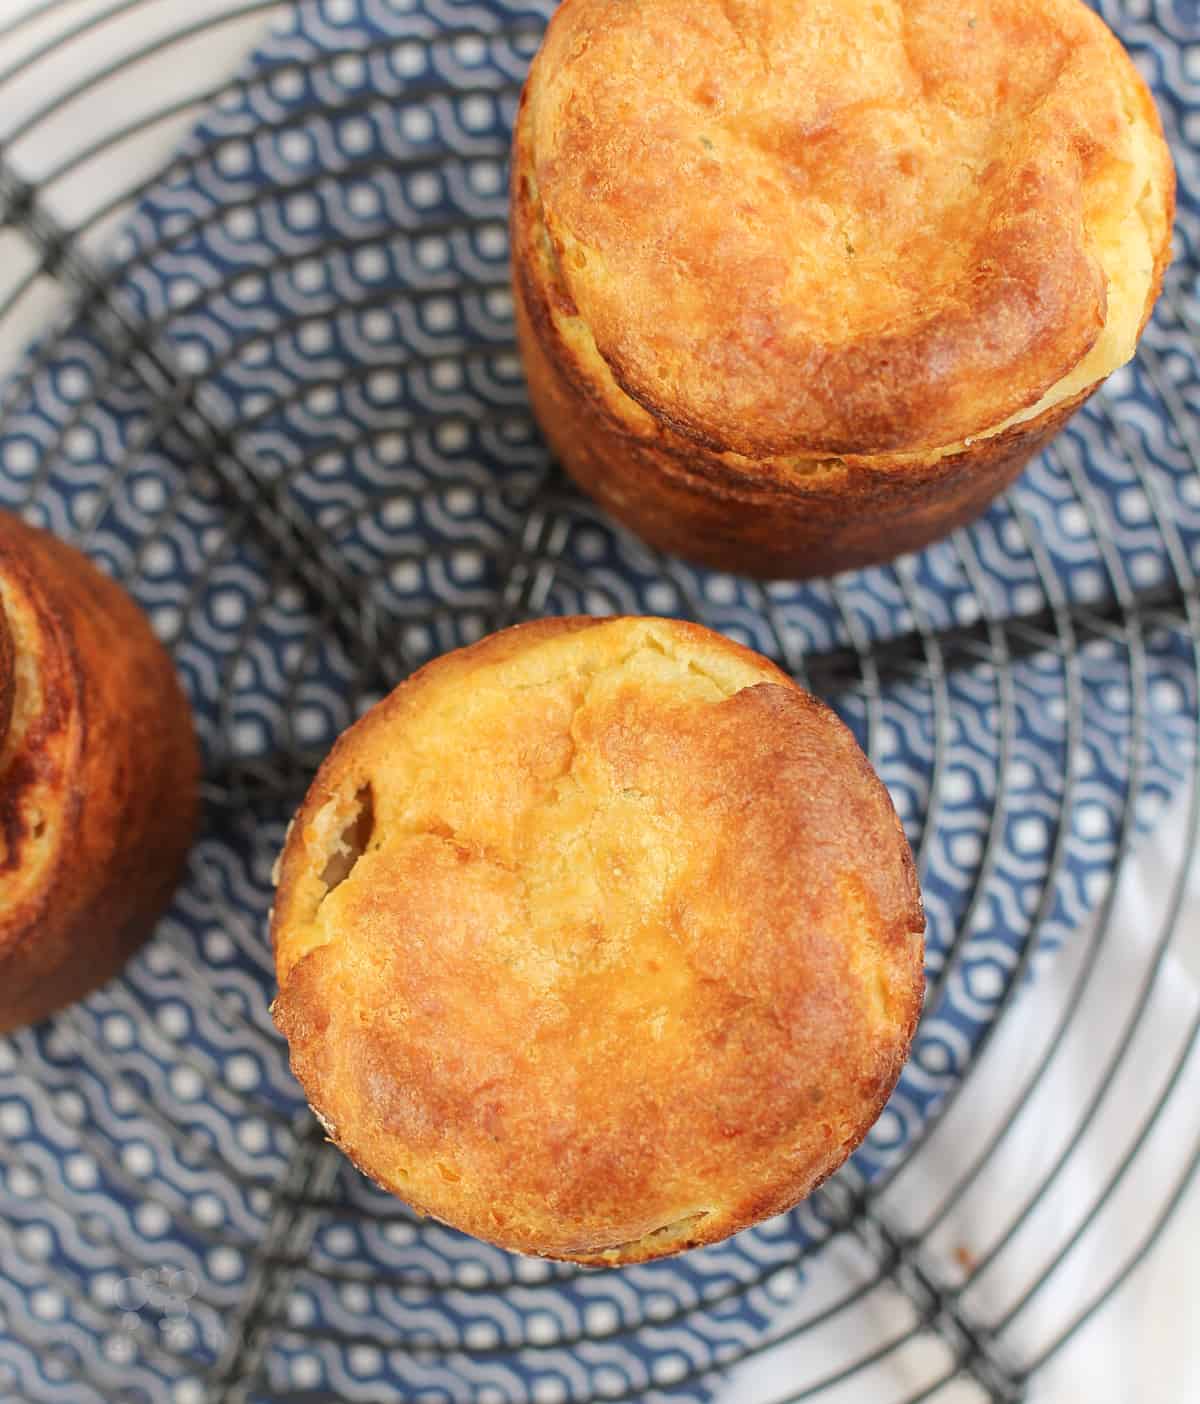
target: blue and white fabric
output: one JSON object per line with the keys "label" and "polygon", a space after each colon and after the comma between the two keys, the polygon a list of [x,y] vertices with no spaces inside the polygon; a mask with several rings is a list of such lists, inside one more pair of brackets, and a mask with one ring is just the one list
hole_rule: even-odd
{"label": "blue and white fabric", "polygon": [[[554,471],[530,416],[515,347],[507,264],[507,146],[518,95],[551,0],[306,0],[291,7],[144,198],[112,249],[106,311],[80,310],[10,381],[0,457],[0,502],[76,541],[131,588],[176,656],[203,734],[210,805],[186,882],[162,928],[121,979],[58,1018],[0,1043],[0,1333],[0,1399],[196,1404],[223,1397],[209,1376],[243,1304],[271,1272],[245,1356],[264,1372],[249,1398],[460,1401],[707,1400],[727,1366],[753,1349],[803,1274],[802,1249],[823,1237],[829,1199],[681,1260],[611,1273],[520,1260],[410,1215],[339,1162],[329,1189],[287,1180],[310,1123],[269,1016],[271,867],[308,766],[389,683],[431,657],[523,616],[584,611],[689,614],[805,673],[806,659],[844,657],[844,682],[828,691],[887,781],[919,857],[927,910],[931,1003],[903,1082],[854,1164],[855,1183],[874,1181],[908,1153],[1021,981],[1106,900],[1119,852],[1155,819],[1196,756],[1198,674],[1186,609],[1200,566],[1200,283],[1200,22],[1184,0],[1108,0],[1100,6],[1154,86],[1180,170],[1177,260],[1143,349],[979,524],[915,557],[827,582],[761,586],[656,556],[609,521]],[[888,664],[887,643],[914,635],[925,643],[907,664]],[[1159,613],[1123,614],[1122,603],[1158,591]]]}

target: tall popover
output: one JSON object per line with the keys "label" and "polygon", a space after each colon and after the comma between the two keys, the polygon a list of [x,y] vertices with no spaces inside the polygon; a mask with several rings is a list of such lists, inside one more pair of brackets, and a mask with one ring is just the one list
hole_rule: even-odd
{"label": "tall popover", "polygon": [[1082,0],[563,0],[534,62],[518,113],[512,179],[512,238],[519,337],[534,407],[553,448],[580,485],[651,543],[711,565],[762,575],[814,575],[885,559],[928,542],[979,513],[1109,373],[1132,356],[1169,258],[1175,175],[1151,96],[1122,45]]}

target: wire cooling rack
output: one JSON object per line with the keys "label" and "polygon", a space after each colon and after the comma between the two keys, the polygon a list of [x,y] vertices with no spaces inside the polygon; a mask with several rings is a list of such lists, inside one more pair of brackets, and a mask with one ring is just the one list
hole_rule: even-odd
{"label": "wire cooling rack", "polygon": [[[206,756],[207,821],[175,908],[124,977],[51,1022],[0,1045],[0,1399],[40,1401],[627,1400],[1017,1401],[1151,1250],[1190,1183],[1199,1153],[1196,1002],[1181,995],[1176,954],[1200,823],[1196,681],[1200,666],[1200,465],[1195,232],[1198,17],[1189,3],[1103,5],[1157,90],[1182,173],[1179,255],[1142,353],[979,526],[896,566],[806,586],[756,585],[653,555],[573,492],[544,453],[527,410],[513,343],[504,228],[506,139],[524,71],[552,5],[415,0],[181,5],[164,0],[45,0],[0,19],[0,316],[11,374],[0,390],[0,502],[78,543],[133,590],[174,652],[194,702]],[[575,611],[668,613],[701,620],[765,651],[839,708],[887,779],[917,852],[930,913],[930,996],[913,1063],[878,1129],[850,1166],[792,1215],[686,1259],[612,1274],[514,1258],[424,1222],[362,1180],[323,1139],[294,1086],[266,1011],[273,985],[265,936],[272,859],[313,768],[340,728],[424,659],[526,616]],[[1164,878],[1137,888],[1133,847],[1171,797],[1185,816]]]}

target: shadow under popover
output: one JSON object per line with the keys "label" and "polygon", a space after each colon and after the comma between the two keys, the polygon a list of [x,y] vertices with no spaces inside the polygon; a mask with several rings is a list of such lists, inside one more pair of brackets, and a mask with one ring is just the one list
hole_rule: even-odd
{"label": "shadow under popover", "polygon": [[1121,43],[1081,0],[565,0],[553,17],[521,98],[514,140],[511,228],[518,334],[534,409],[556,455],[584,489],[651,544],[714,567],[763,576],[813,576],[885,560],[931,541],[978,515],[1111,372],[1132,356],[1169,261],[1175,175],[1151,95]]}
{"label": "shadow under popover", "polygon": [[331,1137],[367,1175],[423,1213],[509,1249],[596,1264],[640,1262],[717,1240],[795,1204],[844,1161],[884,1107],[907,1054],[923,997],[923,917],[911,852],[886,791],[842,722],[767,660],[699,626],[665,620],[568,618],[523,624],[436,660],[399,687],[338,740],[293,822],[280,862],[272,930],[279,989],[272,1013],[289,1043],[292,1067]]}

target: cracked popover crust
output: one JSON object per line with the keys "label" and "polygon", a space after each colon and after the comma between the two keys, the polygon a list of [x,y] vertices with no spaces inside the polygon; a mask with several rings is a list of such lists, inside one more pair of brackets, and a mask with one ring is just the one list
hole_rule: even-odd
{"label": "cracked popover crust", "polygon": [[341,737],[323,766],[293,824],[280,861],[272,931],[279,989],[272,1013],[289,1044],[292,1067],[332,1139],[372,1178],[422,1212],[509,1249],[596,1264],[640,1262],[717,1240],[793,1205],[841,1164],[870,1128],[897,1080],[916,1025],[923,989],[923,915],[911,853],[886,791],[842,722],[767,660],[701,627],[669,620],[568,618],[524,624],[439,659],[410,678]]}
{"label": "cracked popover crust", "polygon": [[535,411],[557,456],[585,489],[653,544],[717,567],[770,576],[823,574],[917,548],[979,513],[1111,371],[1131,358],[1169,259],[1175,175],[1150,93],[1118,40],[1081,0],[565,0],[552,18],[518,108],[512,178],[512,241],[518,334]]}
{"label": "cracked popover crust", "polygon": [[189,706],[165,651],[136,603],[79,552],[8,513],[0,513],[0,1033],[41,1019],[108,980],[149,934],[174,890],[194,831],[198,805],[199,758]]}

